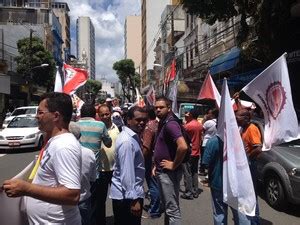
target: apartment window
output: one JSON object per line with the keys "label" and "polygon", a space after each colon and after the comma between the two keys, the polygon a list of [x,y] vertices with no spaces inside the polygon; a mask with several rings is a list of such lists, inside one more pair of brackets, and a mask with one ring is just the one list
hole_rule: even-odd
{"label": "apartment window", "polygon": [[190,27],[189,26],[189,14],[186,14],[186,28]]}
{"label": "apartment window", "polygon": [[227,38],[230,32],[230,26],[229,21],[225,22],[224,23],[224,24],[222,32],[223,39]]}
{"label": "apartment window", "polygon": [[208,36],[206,35],[204,36],[203,37],[203,50],[206,51],[208,50]]}
{"label": "apartment window", "polygon": [[212,44],[216,44],[217,42],[217,28],[213,28],[212,33],[212,38],[211,36],[212,42]]}
{"label": "apartment window", "polygon": [[189,49],[190,48],[186,47],[186,68],[190,67],[189,66]]}
{"label": "apartment window", "polygon": [[199,54],[198,44],[198,40],[197,39],[194,41],[195,49],[195,56],[198,56]]}
{"label": "apartment window", "polygon": [[194,61],[193,52],[193,46],[191,43],[190,48],[190,61],[191,61],[190,65],[193,66],[193,59]]}
{"label": "apartment window", "polygon": [[192,30],[194,26],[194,17],[195,16],[191,15],[191,22],[190,20],[191,30]]}

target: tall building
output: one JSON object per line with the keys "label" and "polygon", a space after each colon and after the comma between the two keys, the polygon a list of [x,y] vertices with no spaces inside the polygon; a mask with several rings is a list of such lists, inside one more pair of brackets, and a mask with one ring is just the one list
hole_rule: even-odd
{"label": "tall building", "polygon": [[69,14],[68,14],[70,10],[68,4],[65,2],[61,2],[55,1],[57,2],[52,2],[52,8],[54,13],[58,18],[61,25],[61,34],[63,42],[62,47],[62,58],[64,61],[68,61],[68,55],[69,55],[71,51],[70,47],[71,49],[70,26],[70,19]]}
{"label": "tall building", "polygon": [[126,18],[124,31],[125,43],[124,45],[125,59],[131,59],[134,61],[135,67],[140,74],[141,54],[142,54],[141,45],[141,16],[127,16]]}
{"label": "tall building", "polygon": [[87,64],[89,73],[89,78],[95,80],[95,32],[94,27],[90,18],[91,17],[79,17],[77,20],[76,24],[77,38],[77,58],[82,61],[86,59],[82,59],[82,55],[86,55]]}
{"label": "tall building", "polygon": [[153,66],[155,59],[155,55],[154,50],[156,42],[160,37],[161,29],[160,25],[161,19],[161,15],[167,5],[175,5],[179,3],[179,0],[154,0],[150,1],[142,0],[142,66],[142,76],[141,74],[142,87],[146,86],[148,82],[149,70],[153,70]]}

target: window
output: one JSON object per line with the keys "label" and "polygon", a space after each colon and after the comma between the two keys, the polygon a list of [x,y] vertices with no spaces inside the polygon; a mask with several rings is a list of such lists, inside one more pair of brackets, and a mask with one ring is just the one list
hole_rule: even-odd
{"label": "window", "polygon": [[189,66],[189,49],[190,48],[186,47],[186,68],[190,67]]}
{"label": "window", "polygon": [[197,39],[194,41],[195,45],[194,43],[195,47],[195,56],[198,56],[199,52],[198,45],[198,40]]}
{"label": "window", "polygon": [[217,42],[217,28],[213,28],[212,33],[212,38],[211,36],[212,40],[212,44],[216,44]]}
{"label": "window", "polygon": [[208,37],[206,34],[203,38],[203,50],[206,51],[208,50]]}
{"label": "window", "polygon": [[191,61],[190,65],[193,66],[193,59],[194,61],[193,54],[193,44],[191,44],[190,47],[190,61]]}
{"label": "window", "polygon": [[189,26],[189,14],[186,14],[186,28],[190,27]]}

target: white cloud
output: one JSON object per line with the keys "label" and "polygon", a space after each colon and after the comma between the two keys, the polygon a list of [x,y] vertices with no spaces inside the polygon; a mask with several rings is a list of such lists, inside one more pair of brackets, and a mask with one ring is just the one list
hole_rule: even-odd
{"label": "white cloud", "polygon": [[72,49],[72,53],[75,54],[76,46],[76,29],[76,19],[80,16],[89,16],[91,19],[95,28],[96,44],[95,42],[96,50],[96,79],[103,77],[110,81],[117,81],[117,77],[114,70],[112,68],[114,62],[123,59],[124,55],[124,24],[126,16],[131,15],[140,15],[140,9],[141,5],[140,0],[67,0],[70,9],[71,25],[72,32],[71,30]]}

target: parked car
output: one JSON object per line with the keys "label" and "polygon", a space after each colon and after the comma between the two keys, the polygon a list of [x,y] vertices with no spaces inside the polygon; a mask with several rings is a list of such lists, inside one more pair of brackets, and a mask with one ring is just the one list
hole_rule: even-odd
{"label": "parked car", "polygon": [[15,117],[19,115],[33,115],[35,116],[37,112],[38,106],[25,106],[23,107],[19,107],[14,110],[11,114],[8,114],[3,122],[2,128],[6,128],[9,122]]}
{"label": "parked car", "polygon": [[257,168],[258,178],[263,184],[264,191],[266,196],[266,200],[271,207],[279,209],[284,207],[288,201],[289,203],[300,204],[300,135],[299,139],[273,147],[271,150],[262,152],[258,157],[257,162]]}
{"label": "parked car", "polygon": [[40,149],[43,145],[44,141],[44,134],[40,131],[38,127],[38,123],[37,119],[33,116],[29,115],[20,115],[12,119],[6,128],[0,131],[0,149],[15,149],[32,148],[36,148]]}

